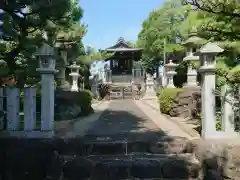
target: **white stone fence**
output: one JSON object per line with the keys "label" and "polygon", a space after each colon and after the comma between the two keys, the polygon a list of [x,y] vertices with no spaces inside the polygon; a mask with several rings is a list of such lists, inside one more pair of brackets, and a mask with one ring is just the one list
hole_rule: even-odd
{"label": "white stone fence", "polygon": [[[56,59],[55,52],[54,48],[43,42],[42,46],[33,54],[39,59],[39,68],[36,69],[41,75],[41,126],[40,130],[35,131],[36,127],[36,88],[24,88],[24,122],[24,126],[23,130],[20,129],[21,127],[20,108],[20,89],[12,87],[6,88],[6,102],[7,106],[6,111],[6,122],[7,126],[5,131],[2,131],[2,135],[21,137],[34,137],[38,138],[47,137],[52,137],[54,134],[54,87],[54,74],[57,72],[55,68]],[[3,90],[0,91],[3,92]],[[3,105],[3,103],[0,104]]]}
{"label": "white stone fence", "polygon": [[[19,88],[6,87],[8,88],[0,88],[0,107],[1,115],[0,119],[1,123],[1,131],[2,135],[21,137],[45,137],[53,135],[53,124],[54,114],[52,114],[52,118],[48,120],[49,111],[46,112],[46,108],[43,108],[44,104],[41,104],[41,112],[36,112],[37,103],[36,98],[36,88],[32,87],[24,88],[22,92]],[[22,104],[23,105],[23,109],[19,106]],[[38,116],[37,113],[41,113]]]}

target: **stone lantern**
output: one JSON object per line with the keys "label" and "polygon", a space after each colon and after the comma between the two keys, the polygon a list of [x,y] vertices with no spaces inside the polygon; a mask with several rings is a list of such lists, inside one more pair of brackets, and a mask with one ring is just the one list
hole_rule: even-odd
{"label": "stone lantern", "polygon": [[146,81],[146,91],[144,96],[143,99],[155,99],[157,98],[156,93],[154,89],[154,80],[152,75],[151,74],[147,74]]}
{"label": "stone lantern", "polygon": [[53,134],[54,125],[53,127],[54,120],[54,89],[55,91],[54,82],[54,75],[57,71],[55,68],[56,58],[54,48],[45,43],[42,44],[42,45],[37,51],[34,55],[39,59],[39,68],[37,68],[37,70],[41,75],[41,130],[50,133],[50,135],[54,135]]}
{"label": "stone lantern", "polygon": [[65,45],[65,43],[66,41],[62,39],[58,39],[55,45],[55,49],[56,48],[59,55],[58,61],[56,63],[56,67],[58,70],[59,71],[56,76],[57,84],[57,89],[61,89],[61,90],[65,89],[67,90],[69,88],[67,84],[66,83],[65,79],[66,75],[65,74],[66,68],[68,64],[67,57],[67,49]]}
{"label": "stone lantern", "polygon": [[225,51],[216,44],[210,42],[206,44],[197,52],[194,54],[200,56],[201,63],[202,65],[199,70],[199,71],[202,75],[203,79],[201,94],[202,107],[201,107],[203,119],[202,122],[202,131],[201,133],[203,138],[211,138],[215,136],[216,131],[216,127],[215,126],[216,124],[215,109],[215,63],[216,65],[215,57],[217,54],[222,52]]}
{"label": "stone lantern", "polygon": [[72,84],[71,91],[79,91],[78,83],[78,79],[80,75],[79,72],[80,66],[75,63],[77,62],[75,62],[70,66],[68,67],[71,69],[71,73],[68,75],[72,76]]}
{"label": "stone lantern", "polygon": [[165,66],[167,70],[166,74],[167,78],[167,87],[170,88],[174,88],[175,86],[174,87],[173,77],[177,74],[175,70],[178,65],[178,64],[173,63],[171,59],[168,64],[165,65]]}
{"label": "stone lantern", "polygon": [[189,35],[188,38],[183,44],[186,48],[187,50],[186,55],[187,53],[187,56],[183,58],[183,62],[184,61],[188,62],[187,81],[186,87],[194,87],[198,86],[197,81],[197,71],[196,67],[193,66],[193,64],[199,62],[199,56],[193,55],[193,53],[195,53],[198,48],[199,45],[198,44],[203,41],[203,39],[199,37],[198,38],[197,30],[194,26],[192,29],[192,30]]}

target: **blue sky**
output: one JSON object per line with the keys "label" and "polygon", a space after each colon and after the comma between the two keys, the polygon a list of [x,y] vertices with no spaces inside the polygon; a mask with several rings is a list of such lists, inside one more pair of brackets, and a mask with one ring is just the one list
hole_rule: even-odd
{"label": "blue sky", "polygon": [[91,45],[96,48],[99,49],[99,48],[103,49],[108,47],[114,45],[118,38],[121,37],[128,41],[136,41],[138,33],[141,29],[141,25],[143,21],[147,18],[149,13],[154,9],[160,7],[163,1],[164,0],[80,0],[80,5],[84,11],[82,22],[88,25],[88,32],[83,40],[85,46]]}

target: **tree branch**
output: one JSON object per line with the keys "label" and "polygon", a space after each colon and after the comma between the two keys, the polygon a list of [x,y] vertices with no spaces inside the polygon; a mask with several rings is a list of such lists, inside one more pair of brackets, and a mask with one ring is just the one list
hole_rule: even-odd
{"label": "tree branch", "polygon": [[[237,18],[240,18],[240,13],[236,13],[232,11],[227,10],[226,8],[226,4],[222,3],[216,4],[212,3],[211,0],[208,0],[208,3],[211,5],[204,4],[203,0],[186,0],[182,3],[186,5],[189,4],[196,7],[201,10],[207,12],[215,14],[221,14],[225,16],[229,16]],[[201,3],[198,2],[201,1]],[[220,8],[217,7],[222,7]],[[214,7],[211,7],[212,6]]]}

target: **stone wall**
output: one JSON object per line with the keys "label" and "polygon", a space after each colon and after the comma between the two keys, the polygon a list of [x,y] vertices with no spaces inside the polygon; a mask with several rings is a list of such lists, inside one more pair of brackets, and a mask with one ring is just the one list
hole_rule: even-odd
{"label": "stone wall", "polygon": [[185,88],[184,91],[179,93],[175,99],[174,103],[170,112],[170,116],[175,117],[179,117],[193,119],[198,119],[200,118],[201,108],[201,93],[200,88]]}
{"label": "stone wall", "polygon": [[83,179],[100,180],[125,179],[152,179],[156,178],[164,180],[171,179],[189,179],[220,180],[226,178],[234,179],[240,177],[239,169],[240,165],[240,160],[239,155],[235,152],[239,151],[240,147],[238,146],[223,145],[219,143],[199,140],[191,141],[182,138],[176,137],[174,138],[163,138],[152,142],[140,141],[129,141],[129,143],[104,142],[92,140],[87,138],[61,139],[36,140],[4,139],[0,139],[0,167],[0,178],[6,180],[44,180],[48,179],[55,180],[79,180]]}

